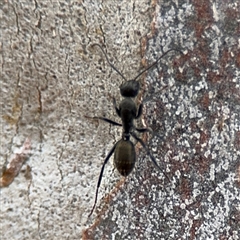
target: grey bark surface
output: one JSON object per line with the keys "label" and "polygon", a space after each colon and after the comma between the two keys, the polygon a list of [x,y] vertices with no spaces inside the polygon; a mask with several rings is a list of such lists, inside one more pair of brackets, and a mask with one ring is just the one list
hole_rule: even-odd
{"label": "grey bark surface", "polygon": [[[1,77],[0,81],[1,127],[0,168],[2,172],[24,147],[31,145],[31,153],[27,159],[21,158],[22,168],[9,186],[0,188],[0,231],[1,239],[177,239],[238,239],[240,234],[240,72],[240,1],[201,0],[183,1],[112,1],[4,1],[0,2],[1,20]],[[140,145],[136,145],[138,159],[134,171],[125,179],[114,169],[111,159],[106,166],[99,192],[97,206],[92,216],[88,218],[94,200],[97,181],[103,161],[112,147],[121,137],[121,128],[99,121],[94,121],[84,116],[101,116],[120,122],[112,103],[112,96],[116,98],[118,105],[121,100],[119,86],[124,81],[108,64],[100,49],[90,46],[97,42],[105,49],[110,60],[125,77],[130,80],[169,49],[180,49],[184,54],[172,50],[159,64],[140,78],[141,90],[136,102],[144,101],[143,117],[135,124],[140,127],[147,126],[153,130],[153,134],[139,134],[146,143],[164,172],[169,176],[170,182],[155,167]]]}

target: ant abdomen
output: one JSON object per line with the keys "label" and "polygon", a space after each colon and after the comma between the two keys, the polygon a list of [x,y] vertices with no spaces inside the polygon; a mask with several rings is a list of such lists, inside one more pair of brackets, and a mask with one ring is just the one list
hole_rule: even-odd
{"label": "ant abdomen", "polygon": [[136,156],[134,144],[130,141],[122,140],[122,139],[116,143],[116,146],[114,154],[114,164],[117,169],[121,175],[126,176],[130,174],[134,167],[136,159]]}

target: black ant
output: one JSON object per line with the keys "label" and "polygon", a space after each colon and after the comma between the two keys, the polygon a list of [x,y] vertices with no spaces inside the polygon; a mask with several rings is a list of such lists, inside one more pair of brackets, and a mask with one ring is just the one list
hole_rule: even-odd
{"label": "black ant", "polygon": [[91,216],[96,205],[98,193],[105,165],[108,161],[114,152],[114,164],[117,169],[122,176],[128,176],[133,169],[136,161],[136,156],[135,147],[133,143],[130,139],[130,135],[138,142],[141,144],[158,170],[160,170],[166,177],[170,181],[168,177],[162,170],[157,163],[156,160],[147,147],[143,141],[135,134],[134,130],[141,132],[147,132],[151,130],[144,128],[136,128],[132,120],[137,119],[141,116],[142,112],[143,105],[141,103],[138,108],[133,100],[138,94],[140,87],[139,82],[135,80],[140,77],[143,73],[147,71],[154,66],[168,53],[173,50],[181,52],[181,51],[175,49],[171,49],[167,51],[161,56],[152,64],[148,67],[142,71],[132,80],[127,81],[127,80],[110,62],[105,52],[102,47],[98,44],[94,44],[91,46],[98,46],[101,50],[105,56],[108,63],[125,81],[120,87],[120,93],[124,98],[121,102],[118,109],[115,98],[113,98],[113,103],[118,116],[122,119],[122,124],[118,123],[107,118],[101,117],[91,117],[85,116],[88,118],[95,119],[99,119],[107,122],[114,125],[123,127],[122,137],[112,148],[105,159],[103,164],[101,170],[98,181],[97,186],[94,204],[90,213],[89,217]]}

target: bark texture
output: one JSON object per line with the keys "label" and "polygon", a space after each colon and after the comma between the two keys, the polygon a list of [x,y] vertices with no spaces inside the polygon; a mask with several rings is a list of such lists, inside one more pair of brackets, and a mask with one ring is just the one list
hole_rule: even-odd
{"label": "bark texture", "polygon": [[[36,1],[0,1],[1,33],[1,77],[0,81],[1,125],[0,167],[2,171],[0,205],[1,217],[0,221],[1,239],[186,239],[238,239],[240,226],[240,42],[240,6],[238,0],[228,1],[193,0],[119,1]],[[121,137],[121,128],[87,118],[84,116],[101,116],[120,122],[113,108],[112,97],[116,97],[117,105],[122,100],[118,86],[124,81],[109,65],[99,48],[90,46],[98,42],[105,50],[110,60],[125,77],[130,80],[169,49],[176,49],[165,56],[158,65],[140,77],[141,91],[136,100],[145,102],[142,119],[136,123],[139,127],[146,126],[153,130],[153,134],[142,134],[141,137],[146,143],[170,181],[156,168],[140,145],[136,144],[137,162],[131,175],[124,179],[113,169],[112,160],[107,164],[99,191],[97,206],[92,216],[88,218],[94,200],[97,181],[102,164],[108,152]]]}

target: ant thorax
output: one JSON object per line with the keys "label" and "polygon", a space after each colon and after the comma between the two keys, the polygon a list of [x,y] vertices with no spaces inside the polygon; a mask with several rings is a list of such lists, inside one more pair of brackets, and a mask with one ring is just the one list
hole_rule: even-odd
{"label": "ant thorax", "polygon": [[119,108],[120,116],[122,121],[123,127],[123,129],[125,133],[129,133],[133,126],[133,120],[136,118],[137,114],[137,108],[135,102],[129,97],[125,97],[121,102]]}

